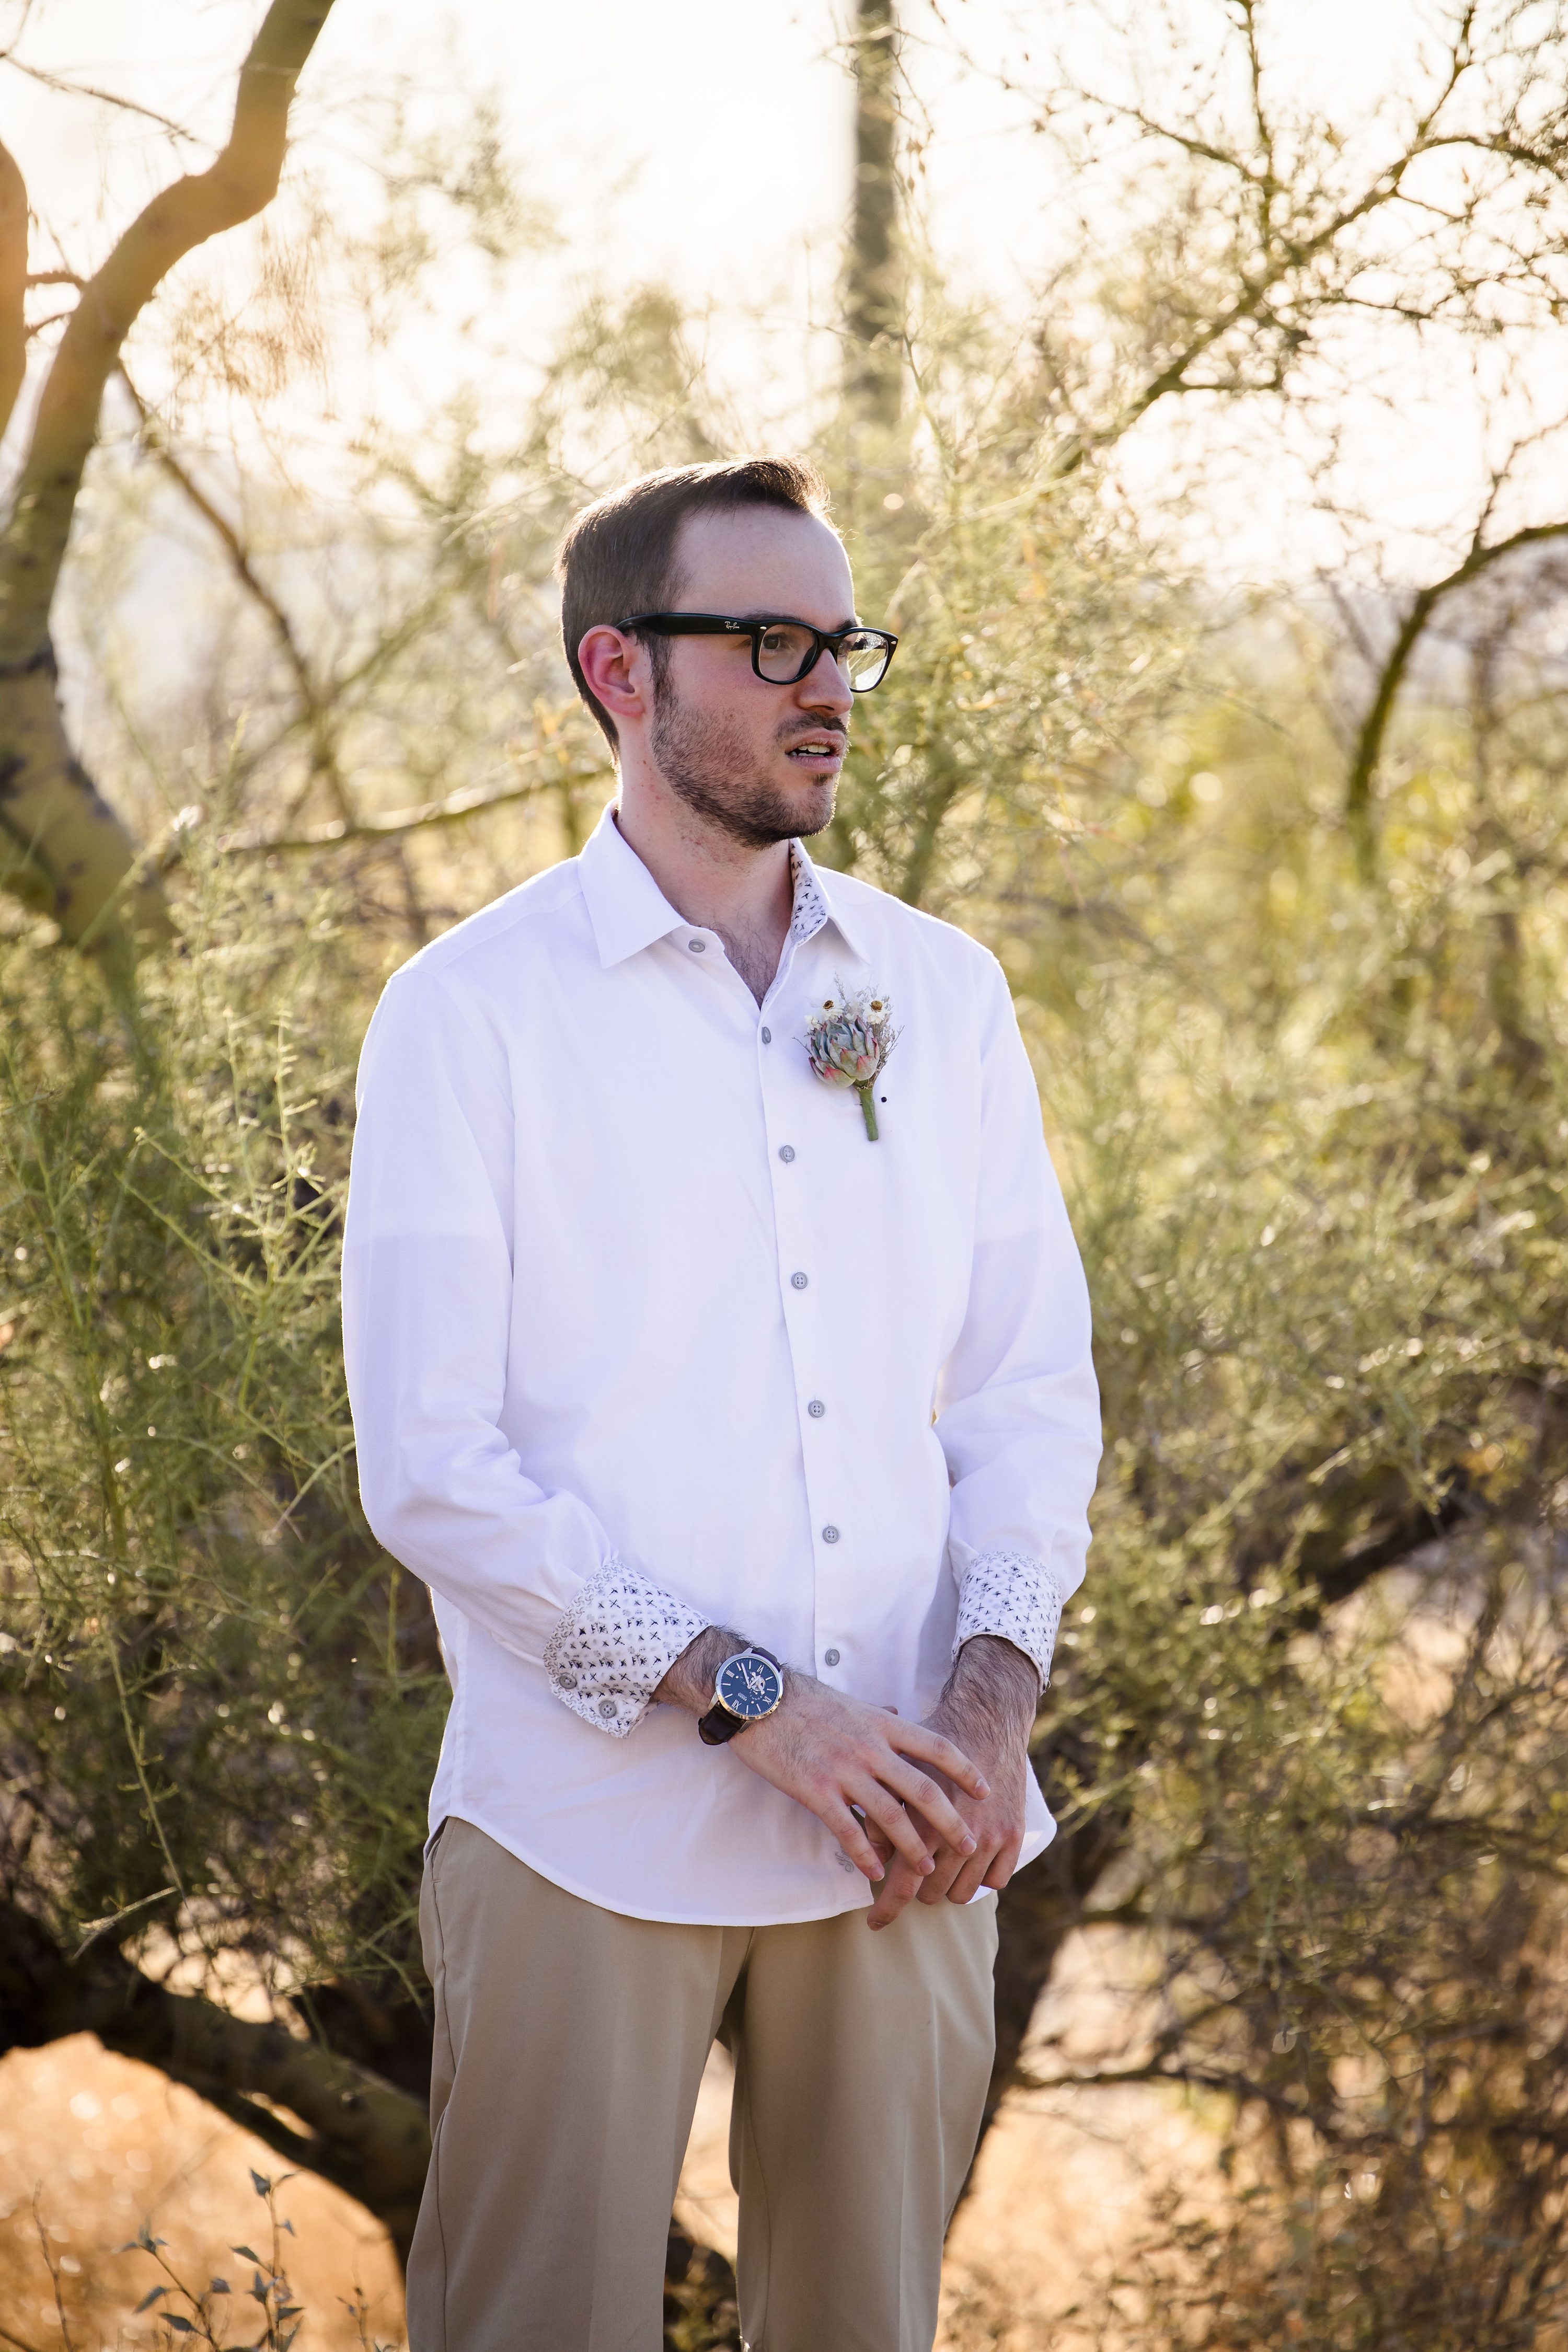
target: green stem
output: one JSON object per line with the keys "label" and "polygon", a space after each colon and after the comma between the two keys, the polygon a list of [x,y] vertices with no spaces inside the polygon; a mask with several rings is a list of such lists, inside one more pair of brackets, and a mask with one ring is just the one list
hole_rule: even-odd
{"label": "green stem", "polygon": [[868,1139],[875,1141],[879,1139],[874,1102],[873,1087],[871,1082],[863,1082],[857,1085],[856,1090],[860,1099]]}

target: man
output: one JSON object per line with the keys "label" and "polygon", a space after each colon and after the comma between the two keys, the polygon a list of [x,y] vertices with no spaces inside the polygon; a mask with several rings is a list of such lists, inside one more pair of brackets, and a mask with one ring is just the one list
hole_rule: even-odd
{"label": "man", "polygon": [[830,822],[855,693],[879,682],[894,641],[857,625],[849,566],[810,467],[759,458],[651,475],[578,515],[559,559],[567,659],[616,760],[620,789],[586,848],[446,934],[392,979],[365,1042],[345,1252],[345,1328],[363,1496],[377,1537],[431,1587],[454,1698],[433,1799],[421,1928],[437,2003],[431,2168],[408,2270],[412,2352],[656,2352],[667,2223],[705,2060],[716,2035],[733,2054],[742,2334],[753,2352],[930,2352],[944,2230],[973,2150],[993,2049],[994,1895],[1052,1832],[1026,1750],[1062,1605],[1081,1580],[1099,1437],[1086,1294],[1002,971],[963,934],[810,861],[800,843]]}

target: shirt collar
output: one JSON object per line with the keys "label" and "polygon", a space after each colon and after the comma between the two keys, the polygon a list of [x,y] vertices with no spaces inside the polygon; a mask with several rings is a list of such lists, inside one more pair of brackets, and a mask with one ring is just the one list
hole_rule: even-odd
{"label": "shirt collar", "polygon": [[841,877],[815,866],[799,839],[789,844],[795,897],[790,935],[798,945],[807,940],[831,920],[851,952],[858,957],[864,953],[855,930],[846,918],[844,909],[847,894]]}
{"label": "shirt collar", "polygon": [[[668,902],[651,874],[618,830],[610,803],[577,859],[581,882],[602,965],[607,970],[672,932],[692,928]],[[795,900],[789,934],[798,946],[832,920],[853,954],[861,951],[842,910],[843,893],[823,871],[816,867],[799,840],[789,844]]]}
{"label": "shirt collar", "polygon": [[648,869],[623,837],[616,823],[613,803],[606,805],[597,825],[578,857],[580,878],[602,964],[607,970],[678,929],[691,929],[665,898]]}

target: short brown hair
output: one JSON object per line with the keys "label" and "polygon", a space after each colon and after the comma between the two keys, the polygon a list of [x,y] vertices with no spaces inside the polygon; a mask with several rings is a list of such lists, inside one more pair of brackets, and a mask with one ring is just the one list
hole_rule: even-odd
{"label": "short brown hair", "polygon": [[[829,504],[826,486],[809,460],[784,457],[755,457],[668,468],[645,475],[584,509],[572,520],[554,565],[563,590],[562,627],[566,656],[578,691],[615,750],[618,742],[614,722],[591,691],[580,666],[578,648],[586,631],[632,614],[665,609],[676,591],[675,548],[681,523],[693,513],[731,511],[752,505],[789,509],[826,520]],[[668,648],[664,639],[650,639],[656,677],[661,683]]]}

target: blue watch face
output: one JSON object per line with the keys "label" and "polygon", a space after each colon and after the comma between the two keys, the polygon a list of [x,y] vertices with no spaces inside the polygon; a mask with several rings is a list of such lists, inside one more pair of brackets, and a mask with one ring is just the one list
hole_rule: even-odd
{"label": "blue watch face", "polygon": [[783,1679],[777,1668],[754,1652],[746,1652],[729,1659],[719,1672],[716,1687],[718,1698],[731,1713],[750,1722],[771,1713],[783,1696]]}

